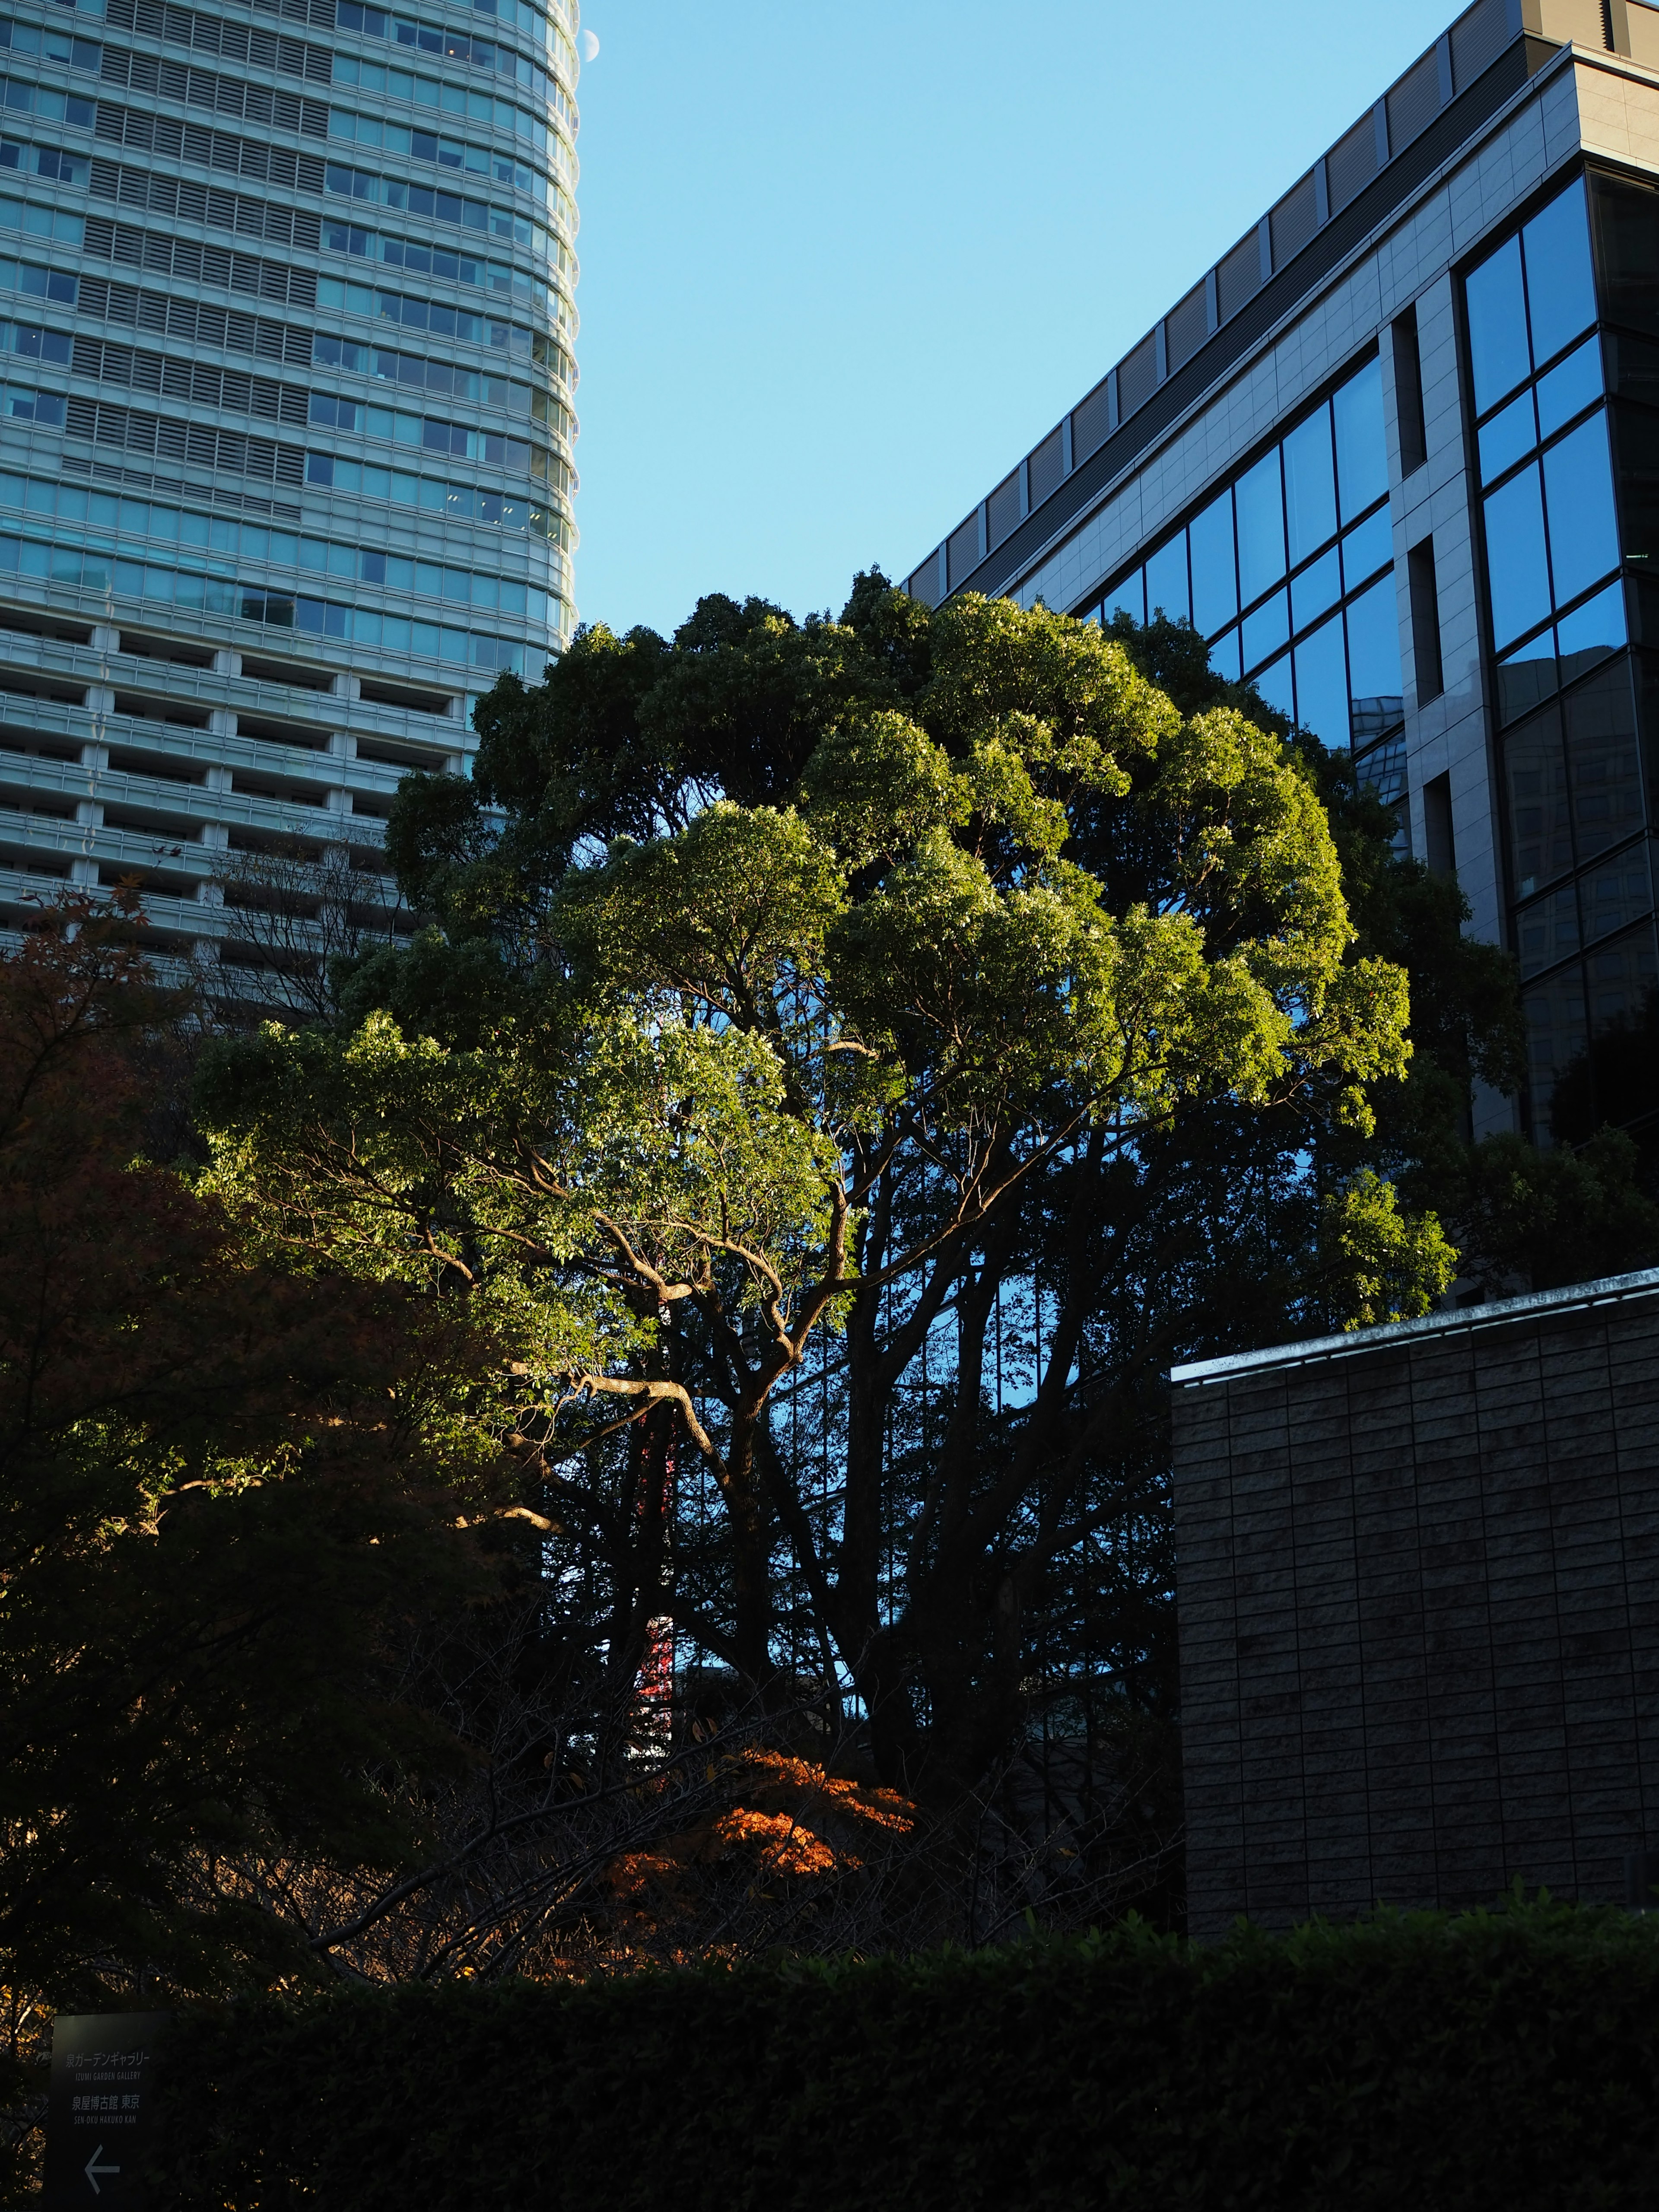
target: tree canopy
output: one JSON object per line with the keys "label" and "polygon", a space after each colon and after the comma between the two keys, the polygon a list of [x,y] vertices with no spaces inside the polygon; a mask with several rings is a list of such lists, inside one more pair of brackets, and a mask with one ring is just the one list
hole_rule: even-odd
{"label": "tree canopy", "polygon": [[492,1417],[556,1559],[605,1587],[605,1648],[629,1682],[654,1615],[759,1699],[786,1699],[805,1680],[863,1715],[879,1778],[942,1805],[972,1788],[1007,1744],[1042,1669],[1032,1638],[1067,1617],[1065,1677],[1111,1700],[1138,1672],[1152,1696],[1152,1613],[1168,1579],[1156,1382],[1171,1358],[1248,1327],[1334,1325],[1423,1310],[1454,1264],[1435,1220],[1404,1213],[1369,1157],[1380,1093],[1409,1068],[1406,975],[1358,943],[1315,768],[1235,696],[1176,703],[1118,637],[1049,613],[969,597],[935,612],[864,576],[838,623],[709,599],[672,639],[586,629],[538,688],[504,678],[482,706],[473,777],[407,780],[390,834],[404,894],[435,918],[416,944],[340,970],[338,1024],[227,1042],[200,1091],[218,1192],[257,1211],[274,1249],[345,1255],[365,1278],[481,1310],[514,1346]]}

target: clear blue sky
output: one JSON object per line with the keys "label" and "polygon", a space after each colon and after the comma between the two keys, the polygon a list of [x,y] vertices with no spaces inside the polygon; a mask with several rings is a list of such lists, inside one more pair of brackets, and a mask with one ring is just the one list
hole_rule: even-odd
{"label": "clear blue sky", "polygon": [[705,590],[759,593],[795,610],[841,605],[854,571],[875,562],[900,578],[1435,37],[1456,10],[1447,0],[1333,6],[1330,0],[1024,1],[1015,7],[978,0],[589,0],[585,21],[602,43],[582,77],[578,605],[586,619],[672,629]]}

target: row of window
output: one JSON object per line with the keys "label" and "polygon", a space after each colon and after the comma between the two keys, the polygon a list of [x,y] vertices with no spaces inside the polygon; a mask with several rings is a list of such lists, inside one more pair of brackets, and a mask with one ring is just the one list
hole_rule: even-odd
{"label": "row of window", "polygon": [[[310,422],[364,428],[352,411],[357,404],[230,368],[40,325],[0,319],[0,350],[71,367],[79,375],[299,424]],[[444,361],[406,355],[319,332],[295,332],[303,366],[329,366],[409,386],[421,386],[538,419],[545,418],[545,398],[530,387]],[[442,452],[471,452],[456,438],[471,434],[464,425],[375,410],[368,433]],[[514,452],[484,456],[529,468],[527,441],[508,441]],[[15,265],[0,258],[0,289],[6,289],[5,271]],[[198,326],[186,334],[202,337],[196,316],[179,318]],[[287,334],[281,325],[270,326],[279,343]]]}
{"label": "row of window", "polygon": [[[298,175],[282,179],[301,190],[368,201],[514,242],[559,269],[568,264],[568,251],[561,239],[533,219],[496,204],[337,163],[317,163],[318,180]],[[0,167],[83,188],[92,179],[92,158],[64,149],[9,137],[0,142]],[[266,177],[273,155],[270,149],[256,147],[222,132],[174,126],[180,133],[178,144],[167,143],[159,149],[180,160],[242,172],[249,153],[258,157],[250,173]],[[152,146],[159,119],[136,114],[120,116],[125,139]],[[574,206],[550,184],[571,228],[574,225]],[[112,170],[111,197],[120,185]]]}
{"label": "row of window", "polygon": [[[554,10],[538,8],[527,0],[471,0],[474,11],[503,27],[538,41],[555,56],[556,64],[569,84],[575,86],[579,73],[574,46],[565,27],[552,19]],[[190,44],[191,11],[179,7],[146,6],[143,0],[57,0],[83,17],[112,19],[127,29]],[[418,43],[418,36],[434,27],[411,24],[381,9],[356,4],[356,0],[339,0],[332,15],[337,28],[379,38],[396,37],[400,43]],[[416,30],[417,40],[404,41],[406,29]]]}
{"label": "row of window", "polygon": [[[321,128],[321,111],[306,104],[307,120],[271,109],[272,94],[202,69],[123,51],[0,16],[0,52],[33,55],[123,84],[134,84],[183,101],[240,115],[248,112],[247,98],[257,91],[259,118],[297,129]],[[523,139],[570,174],[572,153],[562,136],[538,116],[492,94],[344,55],[332,57],[331,81],[439,108]],[[45,85],[6,79],[3,105],[92,129],[96,112],[94,100]],[[504,173],[490,167],[483,150],[445,138],[439,155],[416,155],[516,182],[510,162]],[[363,138],[362,117],[337,109],[329,118],[328,135],[409,150],[396,137]]]}
{"label": "row of window", "polygon": [[[351,0],[338,0],[335,18],[338,27],[424,51],[451,51],[447,45],[433,45],[427,42],[455,39],[460,44],[467,43],[466,36]],[[508,28],[541,40],[554,53],[556,64],[566,82],[574,88],[579,76],[574,49],[562,28],[523,0],[471,0],[477,11],[494,18]],[[499,58],[494,66],[504,66]]]}
{"label": "row of window", "polygon": [[[407,18],[388,16],[384,11],[356,6],[349,1],[339,9],[340,26],[385,39],[409,51],[436,54],[506,77],[526,88],[557,112],[574,136],[578,125],[575,104],[557,76],[513,48],[464,30],[439,27]],[[367,81],[343,76],[346,57],[334,57],[335,82]],[[370,30],[368,19],[373,18],[384,28]],[[569,81],[576,81],[573,65]],[[347,16],[360,19],[348,23]]]}
{"label": "row of window", "polygon": [[[540,224],[501,206],[400,178],[331,161],[326,165],[324,188],[328,195],[379,205],[497,237],[509,238],[546,259],[553,258],[550,235]],[[575,211],[567,198],[560,193],[564,206],[556,209],[574,235]]]}
{"label": "row of window", "polygon": [[[1105,605],[1133,607],[1139,597],[1148,609],[1188,619],[1206,638],[1218,639],[1240,616],[1284,585],[1288,571],[1316,558],[1344,530],[1388,496],[1388,467],[1380,363],[1374,359],[1148,558],[1143,567],[1108,590]],[[1255,659],[1245,646],[1244,665]]]}
{"label": "row of window", "polygon": [[1645,807],[1638,726],[1628,657],[1620,655],[1508,733],[1502,748],[1511,882],[1518,901],[1526,901],[1632,837],[1644,823]]}
{"label": "row of window", "polygon": [[[492,576],[467,569],[365,548],[82,486],[0,472],[0,504],[65,524],[119,531],[125,541],[143,538],[277,567],[351,580],[550,625],[556,617],[556,603],[517,578]],[[94,540],[90,550],[104,552],[112,550]]]}
{"label": "row of window", "polygon": [[0,16],[0,51],[37,56],[96,74],[101,65],[101,43],[80,38],[57,27],[40,25]]}
{"label": "row of window", "polygon": [[[201,264],[215,249],[93,219],[100,236],[94,240],[83,216],[72,211],[0,194],[0,229],[58,242],[89,252],[97,250],[134,265],[189,276],[192,281],[217,281]],[[407,271],[546,305],[558,298],[523,270],[471,254],[342,223],[324,221],[319,227],[319,249],[379,260]],[[399,302],[398,319],[442,331],[445,310],[428,301],[428,323],[416,321],[421,302],[400,295],[377,293],[378,301]],[[343,304],[347,290],[366,297],[371,288],[307,276],[307,289],[332,282],[340,285],[340,299],[325,304]],[[187,247],[196,267],[178,270],[177,256],[179,246]],[[465,311],[456,309],[456,336],[466,335],[460,325]],[[574,423],[561,424],[562,434],[570,436]],[[273,264],[259,263],[254,273],[261,274]],[[291,287],[284,282],[280,295],[289,298]],[[466,316],[467,322],[482,324],[487,318]]]}
{"label": "row of window", "polygon": [[321,250],[380,262],[412,274],[429,276],[533,301],[541,289],[528,272],[456,250],[326,217],[321,226]]}
{"label": "row of window", "polygon": [[[394,323],[410,330],[430,331],[434,335],[529,357],[544,359],[544,335],[493,316],[415,296],[332,277],[320,277],[317,288],[317,306],[334,308]],[[559,295],[549,296],[564,307]]]}
{"label": "row of window", "polygon": [[1536,1125],[1560,1143],[1582,1143],[1601,1127],[1651,1120],[1655,1102],[1653,1019],[1659,970],[1653,921],[1647,921],[1528,987],[1523,999],[1527,1024],[1529,1087]]}
{"label": "row of window", "polygon": [[[568,179],[572,175],[574,157],[563,137],[539,118],[510,101],[475,88],[357,57],[335,55],[331,80],[336,86],[354,88],[468,118],[529,142],[544,157],[554,161]],[[353,137],[351,128],[336,126],[336,120],[349,121],[345,110],[332,110],[330,136]],[[356,133],[361,142],[397,146],[396,138],[362,140],[361,130]],[[459,142],[446,139],[442,143],[453,147]]]}
{"label": "row of window", "polygon": [[[0,255],[0,292],[84,309],[88,314],[199,343],[297,366],[310,366],[314,356],[312,329],[200,301],[81,276],[70,270]],[[402,322],[408,314],[408,326],[464,338],[556,366],[565,356],[549,337],[502,320],[325,278],[319,285],[318,305]],[[428,362],[419,376],[405,365],[425,358],[391,353],[384,358],[399,365],[368,372],[526,413],[532,412],[531,389],[485,372],[465,371],[451,362]]]}
{"label": "row of window", "polygon": [[1624,539],[1605,394],[1620,342],[1597,335],[1598,290],[1585,181],[1577,179],[1467,274],[1464,290],[1492,633],[1498,655],[1496,690],[1513,939],[1525,982],[1530,1108],[1536,1132],[1561,1142],[1580,1142],[1607,1121],[1623,1126],[1653,1110],[1650,1084],[1632,1082],[1631,1040],[1639,1041],[1659,974],[1638,708],[1620,562]]}
{"label": "row of window", "polygon": [[[300,393],[297,387],[277,386],[270,380],[249,379],[210,364],[176,362],[165,364],[176,371],[178,382],[188,379],[191,389],[171,391],[170,396],[237,408],[271,419],[332,428],[420,450],[478,461],[547,482],[550,456],[527,441],[488,428],[411,415],[326,392]],[[70,402],[66,395],[42,388],[0,384],[0,416],[56,428],[66,426]],[[0,323],[0,348],[46,358],[68,360],[69,334],[10,323]],[[226,396],[225,385],[234,378],[236,385],[270,385],[276,403],[269,407],[252,404],[258,395],[237,390]],[[303,410],[286,410],[282,400],[291,392],[306,402]],[[218,380],[218,397],[202,388],[204,379]],[[106,352],[133,356],[132,348],[107,348]],[[162,385],[144,383],[137,388],[161,390]],[[112,380],[131,383],[133,378],[116,376]]]}
{"label": "row of window", "polygon": [[340,638],[392,652],[495,671],[509,667],[522,672],[528,651],[523,641],[310,597],[243,586],[232,580],[0,533],[0,574],[12,574],[119,599],[148,601]]}
{"label": "row of window", "polygon": [[307,453],[306,482],[312,485],[443,514],[451,520],[481,523],[526,533],[562,548],[569,545],[574,536],[567,519],[557,509],[504,492],[464,486],[332,454],[313,452]]}

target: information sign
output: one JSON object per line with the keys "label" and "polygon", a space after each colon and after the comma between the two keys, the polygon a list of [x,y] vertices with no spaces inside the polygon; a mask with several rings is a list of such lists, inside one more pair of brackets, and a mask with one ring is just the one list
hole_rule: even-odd
{"label": "information sign", "polygon": [[160,2012],[117,2014],[60,2015],[54,2020],[48,2098],[45,2203],[50,2212],[96,2206],[99,2212],[138,2212],[147,2203],[138,2164],[149,2144],[153,2124],[155,2043],[169,2016]]}

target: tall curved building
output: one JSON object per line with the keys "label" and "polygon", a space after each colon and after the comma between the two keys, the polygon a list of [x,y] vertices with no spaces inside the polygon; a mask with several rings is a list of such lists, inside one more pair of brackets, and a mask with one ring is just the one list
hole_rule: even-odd
{"label": "tall curved building", "polygon": [[536,678],[573,627],[577,10],[572,0],[410,0],[406,12],[340,1],[21,0],[0,33],[0,928],[15,933],[63,885],[140,885],[153,944],[255,994],[356,927],[400,927],[379,858],[389,798],[407,769],[463,765],[473,700],[507,667]]}

